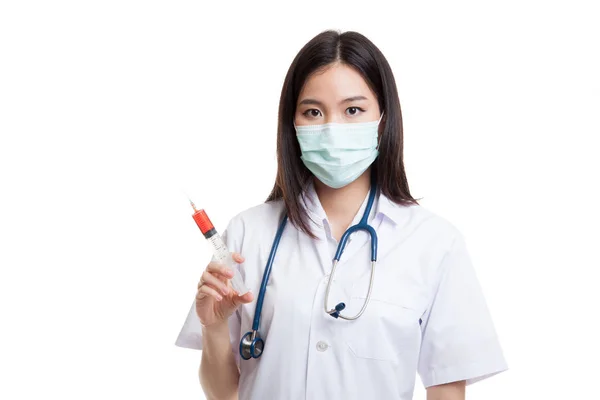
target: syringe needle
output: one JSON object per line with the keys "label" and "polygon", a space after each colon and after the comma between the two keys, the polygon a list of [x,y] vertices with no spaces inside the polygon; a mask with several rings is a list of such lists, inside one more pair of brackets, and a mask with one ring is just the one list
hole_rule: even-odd
{"label": "syringe needle", "polygon": [[191,205],[195,212],[196,212],[198,211],[195,206],[191,199],[188,198],[189,201]]}
{"label": "syringe needle", "polygon": [[195,205],[192,201],[189,196],[185,191],[186,190],[181,189],[183,193],[187,198],[195,212],[197,212],[198,211],[195,206]]}

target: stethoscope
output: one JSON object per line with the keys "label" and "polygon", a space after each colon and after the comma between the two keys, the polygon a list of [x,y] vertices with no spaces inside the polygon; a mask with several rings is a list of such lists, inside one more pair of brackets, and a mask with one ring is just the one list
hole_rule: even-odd
{"label": "stethoscope", "polygon": [[[373,205],[376,192],[376,185],[372,183],[366,208],[362,217],[359,223],[347,229],[342,236],[333,260],[332,270],[330,275],[328,281],[324,303],[324,309],[326,313],[335,318],[341,318],[345,320],[355,320],[363,314],[369,302],[374,279],[374,274],[377,256],[377,235],[374,229],[367,222]],[[337,266],[348,240],[349,236],[353,233],[361,230],[369,233],[371,244],[371,270],[369,286],[366,300],[358,314],[352,317],[347,317],[339,313],[346,307],[344,302],[339,303],[332,309],[328,309],[328,299],[332,280]],[[256,305],[252,328],[252,331],[246,333],[240,341],[239,350],[241,357],[245,360],[252,358],[257,358],[261,356],[264,349],[264,342],[258,333],[260,318],[268,281],[272,267],[274,258],[288,218],[285,214],[276,233],[276,234],[267,262],[263,276],[259,293]]]}

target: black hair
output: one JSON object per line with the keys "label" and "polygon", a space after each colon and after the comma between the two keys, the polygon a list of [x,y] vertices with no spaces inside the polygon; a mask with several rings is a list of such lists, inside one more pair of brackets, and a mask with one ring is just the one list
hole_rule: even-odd
{"label": "black hair", "polygon": [[277,158],[278,166],[275,184],[266,201],[283,199],[289,220],[301,230],[314,238],[308,223],[308,215],[300,200],[300,196],[313,176],[300,159],[301,151],[295,133],[293,124],[297,101],[304,84],[310,75],[334,63],[341,63],[355,69],[360,74],[377,97],[379,109],[384,112],[382,120],[383,129],[380,134],[379,155],[371,167],[371,172],[379,191],[394,202],[401,205],[418,204],[410,193],[403,162],[403,133],[402,116],[398,92],[392,71],[387,61],[379,49],[366,37],[356,32],[350,31],[342,33],[328,29],[314,37],[299,51],[289,68],[282,88],[279,106],[277,138]]}

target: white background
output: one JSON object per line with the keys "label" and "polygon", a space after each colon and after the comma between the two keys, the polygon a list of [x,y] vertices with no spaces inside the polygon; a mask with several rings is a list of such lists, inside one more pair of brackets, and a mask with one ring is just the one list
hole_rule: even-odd
{"label": "white background", "polygon": [[[281,2],[121,1],[5,1],[0,4],[0,397],[4,399],[203,399],[197,377],[200,352],[173,346],[195,294],[197,281],[211,254],[191,217],[192,211],[180,189],[186,190],[199,207],[204,207],[221,231],[232,216],[265,200],[272,186],[276,171],[275,144],[277,109],[282,82],[293,57],[307,41],[324,29],[357,30],[372,40],[385,54],[395,73],[404,115],[406,168],[413,197],[422,197],[421,204],[451,221],[465,234],[511,370],[468,388],[468,399],[539,399],[596,398],[599,353],[598,300],[599,239],[598,150],[600,96],[599,25],[592,1],[416,2]],[[418,379],[414,398],[425,399]]]}

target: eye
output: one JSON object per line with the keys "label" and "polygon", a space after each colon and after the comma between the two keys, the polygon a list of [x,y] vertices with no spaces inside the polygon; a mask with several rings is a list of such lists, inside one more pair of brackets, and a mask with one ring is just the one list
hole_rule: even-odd
{"label": "eye", "polygon": [[357,115],[359,111],[362,112],[366,111],[365,110],[359,107],[350,107],[346,109],[346,111],[347,113],[352,116]]}
{"label": "eye", "polygon": [[319,110],[315,109],[309,109],[304,112],[301,114],[307,117],[312,117],[316,118],[316,117],[320,116],[321,112]]}

